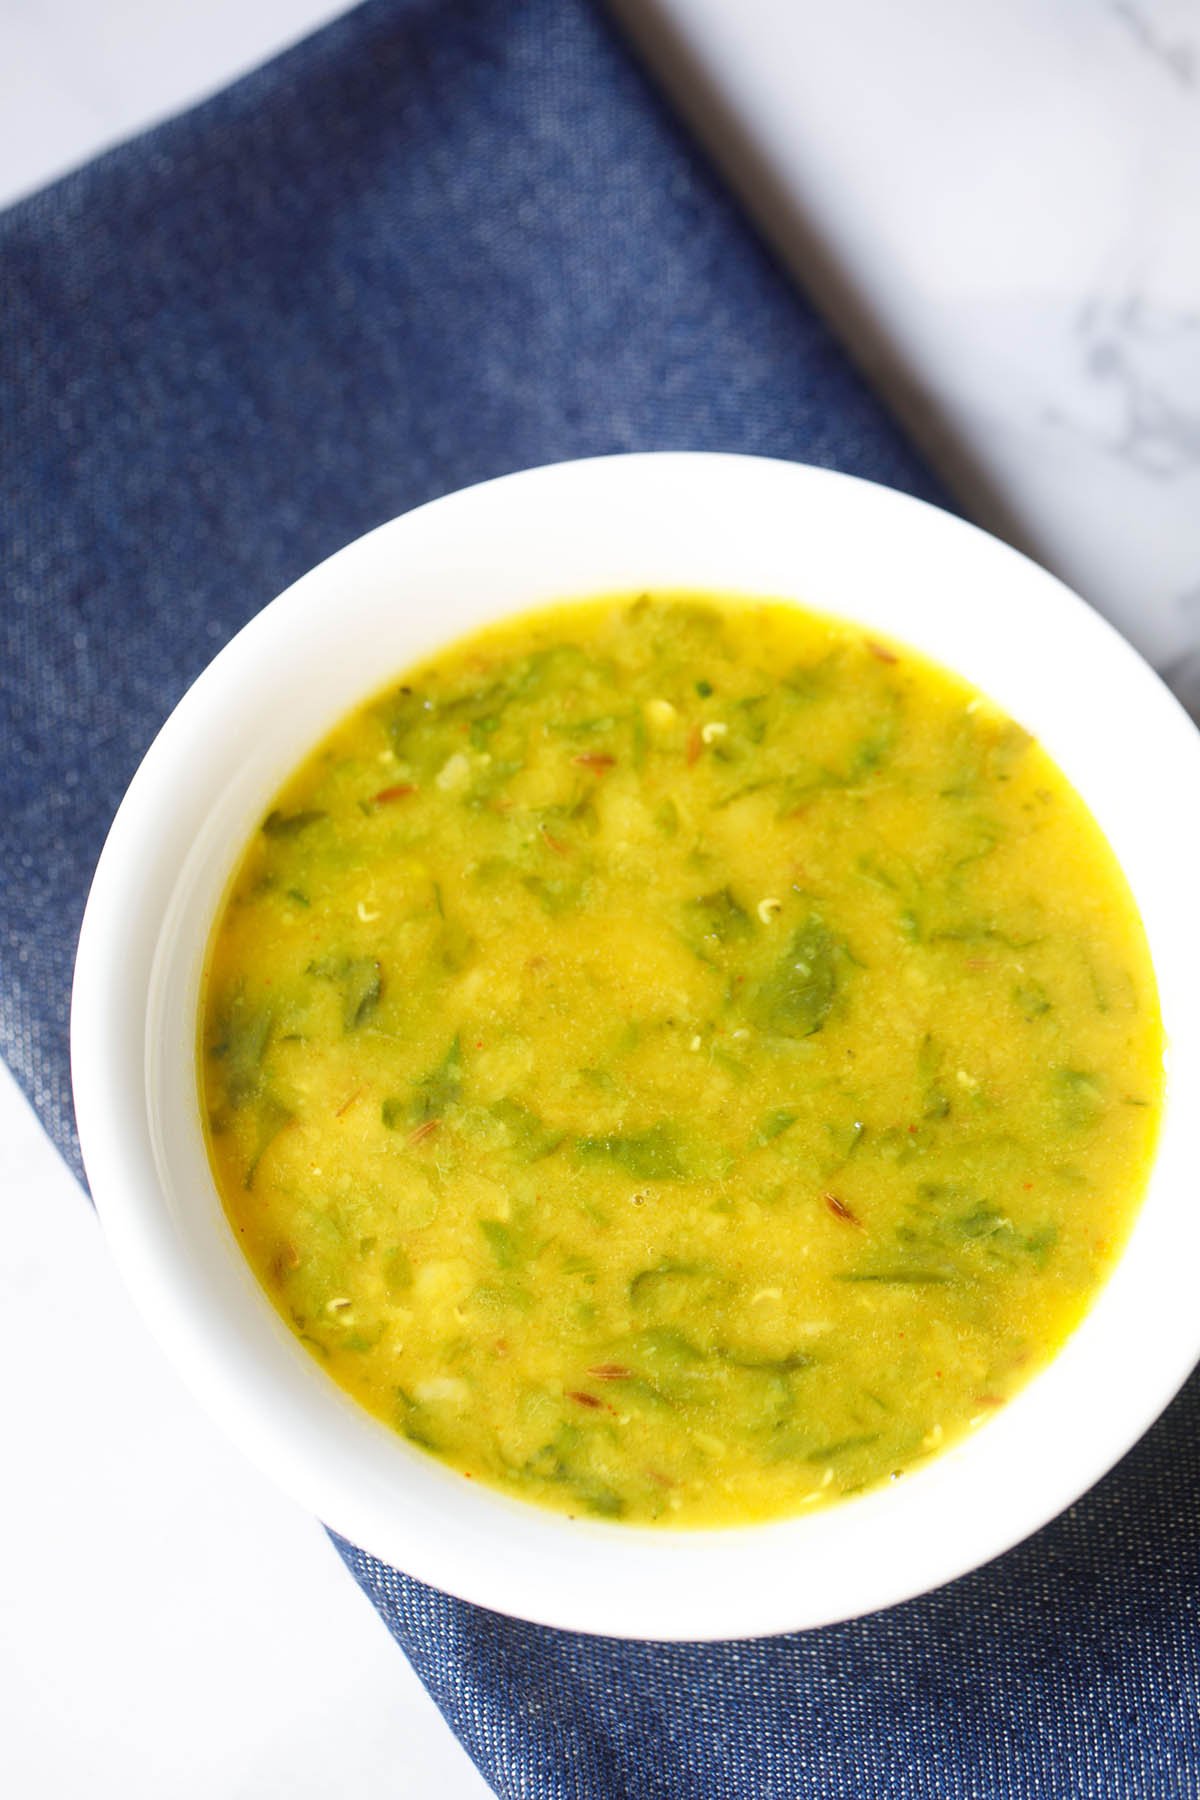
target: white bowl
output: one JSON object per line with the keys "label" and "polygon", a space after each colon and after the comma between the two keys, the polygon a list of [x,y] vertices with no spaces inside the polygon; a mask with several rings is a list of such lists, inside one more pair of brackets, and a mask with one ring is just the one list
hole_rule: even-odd
{"label": "white bowl", "polygon": [[[932,1588],[997,1555],[1058,1513],[1097,1480],[1156,1418],[1200,1356],[1200,1208],[1195,1203],[1200,1087],[1200,961],[1193,907],[1199,887],[1200,737],[1157,678],[1107,625],[1044,571],[967,524],[898,493],[815,468],[732,456],[663,454],[565,464],[506,477],[429,504],[372,532],[311,572],[252,620],[193,685],[152,745],[117,815],[97,870],[79,945],[71,1030],[76,1103],[85,1164],[113,1254],[152,1330],[207,1409],[263,1470],[348,1539],[425,1581],[489,1607],[560,1627],[644,1638],[709,1639],[774,1633],[854,1617]],[[1123,864],[1149,935],[1170,1049],[1166,1114],[1150,1189],[1121,1262],[1067,1346],[992,1422],[900,1483],[788,1521],[720,1531],[664,1531],[561,1516],[467,1482],[375,1421],[337,1388],[282,1322],[239,1253],[205,1158],[197,1090],[196,1019],[205,942],[234,863],[281,781],[334,722],[408,664],[484,620],[561,598],[684,586],[792,598],[906,641],[975,682],[1038,737],[1088,802]]]}

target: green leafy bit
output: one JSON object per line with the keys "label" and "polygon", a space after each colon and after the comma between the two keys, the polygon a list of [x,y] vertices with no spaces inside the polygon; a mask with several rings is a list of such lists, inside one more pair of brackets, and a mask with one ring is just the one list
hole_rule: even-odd
{"label": "green leafy bit", "polygon": [[504,1127],[509,1145],[519,1160],[528,1163],[539,1161],[553,1153],[565,1139],[565,1132],[548,1127],[535,1113],[509,1096],[494,1103],[489,1109],[493,1118]]}
{"label": "green leafy bit", "polygon": [[1061,1123],[1068,1129],[1085,1129],[1096,1124],[1107,1107],[1103,1082],[1095,1073],[1081,1069],[1060,1068],[1053,1071],[1051,1078],[1051,1090],[1054,1107]]}
{"label": "green leafy bit", "polygon": [[664,1260],[655,1266],[641,1271],[632,1278],[629,1287],[629,1298],[634,1311],[642,1316],[665,1322],[684,1317],[706,1316],[713,1308],[721,1305],[733,1292],[734,1282],[711,1263]]}
{"label": "green leafy bit", "polygon": [[263,821],[261,828],[264,835],[272,839],[292,839],[329,815],[323,810],[302,810],[288,814],[275,809],[271,811]]}
{"label": "green leafy bit", "polygon": [[406,684],[398,689],[386,704],[384,719],[394,753],[402,759],[407,759],[411,745],[410,740],[418,728],[428,720],[433,710],[432,703]]}
{"label": "green leafy bit", "polygon": [[636,1179],[680,1180],[685,1178],[685,1167],[675,1131],[668,1122],[662,1121],[640,1133],[616,1133],[576,1139],[576,1154],[584,1161],[611,1163]]}
{"label": "green leafy bit", "polygon": [[236,1108],[258,1096],[263,1084],[263,1064],[274,1027],[274,1015],[270,1008],[250,1003],[240,989],[231,996],[221,1014],[217,1038],[210,1051],[211,1056],[221,1063],[225,1092],[230,1104]]}
{"label": "green leafy bit", "polygon": [[255,1176],[263,1155],[279,1134],[293,1119],[292,1112],[272,1096],[268,1094],[259,1104],[255,1148],[244,1178],[245,1189],[252,1188]]}
{"label": "green leafy bit", "polygon": [[1031,978],[1027,978],[1013,986],[1012,997],[1023,1017],[1029,1021],[1042,1017],[1052,1010],[1052,1004],[1043,983]]}
{"label": "green leafy bit", "polygon": [[614,1518],[621,1516],[627,1508],[624,1498],[605,1481],[583,1466],[587,1453],[587,1439],[578,1427],[565,1423],[560,1425],[553,1439],[544,1445],[519,1468],[509,1471],[519,1478],[562,1485],[572,1491],[583,1508],[599,1517]]}
{"label": "green leafy bit", "polygon": [[719,1347],[716,1353],[723,1362],[732,1368],[747,1371],[790,1375],[812,1367],[816,1360],[809,1352],[793,1351],[780,1356],[761,1356],[734,1350],[727,1347]]}
{"label": "green leafy bit", "polygon": [[461,1097],[463,1076],[460,1038],[456,1035],[442,1060],[415,1083],[409,1098],[389,1097],[383,1101],[381,1112],[383,1123],[390,1129],[402,1129],[442,1118],[449,1107]]}
{"label": "green leafy bit", "polygon": [[847,1437],[806,1452],[804,1460],[809,1463],[818,1465],[828,1463],[854,1452],[875,1444],[879,1439],[880,1433],[867,1433]]}
{"label": "green leafy bit", "polygon": [[549,916],[555,917],[580,906],[583,896],[583,882],[576,877],[559,877],[547,879],[535,874],[523,876],[523,885],[539,902]]}
{"label": "green leafy bit", "polygon": [[502,1221],[491,1219],[479,1220],[480,1229],[499,1268],[505,1271],[513,1268],[519,1259],[518,1247],[513,1233],[509,1226]]}
{"label": "green leafy bit", "polygon": [[747,1015],[758,1029],[777,1035],[799,1038],[814,1034],[822,1028],[831,1011],[838,991],[837,952],[839,942],[815,914],[794,932],[786,951],[768,974],[750,992],[746,1006]]}
{"label": "green leafy bit", "polygon": [[830,1156],[824,1166],[826,1174],[834,1174],[846,1164],[858,1149],[866,1133],[866,1125],[860,1120],[855,1119],[847,1123],[825,1121],[824,1130],[830,1145]]}
{"label": "green leafy bit", "polygon": [[893,748],[896,736],[895,724],[887,724],[864,736],[854,747],[847,764],[845,780],[851,785],[855,785],[878,770]]}
{"label": "green leafy bit", "polygon": [[487,751],[492,735],[499,729],[501,722],[499,715],[490,715],[472,721],[469,731],[469,741],[473,749],[480,752]]}
{"label": "green leafy bit", "polygon": [[307,973],[335,985],[341,991],[343,1029],[349,1033],[362,1026],[376,1009],[382,994],[382,977],[379,960],[366,956],[356,957],[342,955],[326,957],[312,962],[307,966]]}
{"label": "green leafy bit", "polygon": [[687,902],[684,907],[685,927],[690,940],[699,942],[705,948],[723,946],[750,937],[753,929],[750,916],[737,900],[730,887],[726,887]]}
{"label": "green leafy bit", "polygon": [[786,1108],[777,1108],[763,1116],[755,1133],[753,1141],[755,1145],[762,1146],[775,1140],[788,1130],[795,1122],[798,1116],[796,1111]]}
{"label": "green leafy bit", "polygon": [[439,1454],[444,1447],[435,1431],[429,1408],[420,1404],[402,1388],[396,1387],[395,1392],[397,1425],[404,1436],[417,1445]]}

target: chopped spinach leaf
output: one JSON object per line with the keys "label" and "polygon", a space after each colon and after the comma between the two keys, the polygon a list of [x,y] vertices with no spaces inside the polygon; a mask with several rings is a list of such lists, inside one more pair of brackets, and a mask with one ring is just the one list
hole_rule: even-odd
{"label": "chopped spinach leaf", "polygon": [[611,1163],[637,1179],[681,1180],[685,1177],[685,1166],[675,1132],[667,1122],[661,1122],[640,1133],[615,1133],[577,1138],[575,1147],[579,1157],[586,1161]]}
{"label": "chopped spinach leaf", "polygon": [[746,1006],[747,1016],[760,1030],[781,1036],[804,1037],[820,1031],[833,1008],[838,989],[837,957],[838,942],[822,921],[814,915],[794,932],[786,951],[766,977],[752,988]]}

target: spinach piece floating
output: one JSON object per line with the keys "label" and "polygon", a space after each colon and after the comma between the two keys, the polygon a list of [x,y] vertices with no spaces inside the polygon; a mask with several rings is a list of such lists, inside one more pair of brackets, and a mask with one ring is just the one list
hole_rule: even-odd
{"label": "spinach piece floating", "polygon": [[408,1440],[423,1448],[440,1454],[444,1447],[434,1428],[428,1407],[417,1401],[402,1388],[397,1386],[394,1391],[396,1405],[394,1415],[397,1427]]}
{"label": "spinach piece floating", "polygon": [[689,941],[698,942],[701,949],[722,946],[750,937],[753,928],[750,916],[737,900],[730,887],[726,887],[686,902],[684,908],[685,927]]}
{"label": "spinach piece floating", "polygon": [[384,1253],[382,1260],[382,1269],[384,1285],[390,1295],[397,1296],[405,1292],[412,1286],[413,1270],[410,1258],[402,1246],[396,1245],[388,1248]]}
{"label": "spinach piece floating", "polygon": [[856,1153],[866,1134],[866,1125],[860,1120],[855,1119],[846,1124],[825,1120],[824,1130],[830,1149],[830,1155],[823,1161],[822,1168],[827,1177],[839,1173]]}
{"label": "spinach piece floating", "polygon": [[1012,997],[1023,1016],[1029,1021],[1043,1016],[1052,1010],[1052,1003],[1043,984],[1035,979],[1029,978],[1023,982],[1015,984],[1012,989]]}
{"label": "spinach piece floating", "polygon": [[636,1179],[679,1180],[685,1178],[685,1168],[675,1132],[666,1122],[660,1122],[643,1132],[634,1134],[617,1133],[579,1138],[575,1145],[577,1155],[584,1161],[611,1162]]}
{"label": "spinach piece floating", "polygon": [[250,1005],[240,990],[233,994],[220,1015],[219,1034],[209,1053],[222,1064],[225,1091],[230,1104],[236,1108],[258,1095],[263,1085],[263,1064],[274,1026],[274,1015],[271,1008]]}
{"label": "spinach piece floating", "polygon": [[734,1283],[710,1263],[671,1261],[664,1260],[654,1267],[642,1270],[631,1279],[629,1286],[630,1301],[636,1313],[663,1323],[674,1322],[682,1317],[694,1318],[725,1301],[732,1291]]}
{"label": "spinach piece floating", "polygon": [[626,1503],[623,1497],[607,1485],[599,1482],[576,1480],[574,1484],[582,1502],[588,1511],[600,1517],[617,1518],[626,1512]]}
{"label": "spinach piece floating", "polygon": [[547,1126],[536,1114],[509,1096],[494,1103],[489,1110],[493,1118],[505,1128],[510,1146],[517,1157],[524,1162],[536,1162],[551,1154],[563,1141],[566,1134]]}
{"label": "spinach piece floating", "polygon": [[481,1231],[500,1269],[505,1270],[511,1269],[519,1259],[518,1247],[512,1231],[504,1222],[492,1219],[483,1219],[478,1222]]}
{"label": "spinach piece floating", "polygon": [[766,1033],[795,1038],[811,1036],[822,1028],[831,1011],[838,991],[838,940],[815,914],[795,930],[787,949],[771,971],[749,992],[745,1011],[753,1024]]}
{"label": "spinach piece floating", "polygon": [[462,1059],[460,1037],[456,1034],[441,1062],[416,1083],[414,1102],[420,1120],[442,1116],[449,1106],[460,1098],[462,1090]]}
{"label": "spinach piece floating", "polygon": [[822,1464],[877,1443],[880,1433],[870,1433],[848,1437],[806,1452],[803,1459],[810,1464]]}
{"label": "spinach piece floating", "polygon": [[1050,1222],[1029,1233],[1021,1233],[1007,1217],[995,1209],[987,1206],[981,1206],[950,1221],[950,1230],[956,1230],[965,1243],[975,1248],[982,1259],[996,1265],[1012,1267],[1020,1256],[1029,1256],[1036,1267],[1043,1268],[1058,1239],[1058,1228]]}
{"label": "spinach piece floating", "polygon": [[343,1030],[349,1032],[361,1027],[374,1011],[382,995],[382,977],[379,960],[369,957],[352,957],[343,955],[322,958],[307,965],[306,973],[331,983],[340,989],[343,1003]]}
{"label": "spinach piece floating", "polygon": [[263,834],[269,838],[284,839],[295,837],[312,825],[328,816],[324,810],[304,810],[289,814],[285,814],[276,809],[270,812],[264,820],[261,827]]}
{"label": "spinach piece floating", "polygon": [[583,882],[577,878],[561,877],[546,879],[535,874],[522,877],[522,884],[540,903],[548,916],[556,917],[581,905],[583,897]]}
{"label": "spinach piece floating", "polygon": [[269,1093],[260,1101],[254,1152],[244,1177],[244,1187],[248,1190],[252,1189],[259,1164],[268,1147],[285,1127],[291,1123],[294,1115]]}
{"label": "spinach piece floating", "polygon": [[764,1115],[751,1141],[754,1146],[761,1146],[773,1141],[787,1131],[799,1116],[796,1111],[785,1108],[778,1108]]}
{"label": "spinach piece floating", "polygon": [[891,752],[897,733],[895,723],[890,723],[868,734],[854,746],[847,763],[845,778],[846,784],[854,786],[878,770]]}
{"label": "spinach piece floating", "polygon": [[442,1060],[415,1083],[409,1098],[389,1097],[382,1102],[381,1114],[384,1125],[390,1129],[399,1129],[441,1118],[449,1107],[462,1096],[462,1062],[460,1038],[456,1035]]}
{"label": "spinach piece floating", "polygon": [[1103,1083],[1096,1074],[1083,1070],[1058,1067],[1052,1074],[1051,1083],[1052,1101],[1061,1126],[1071,1130],[1083,1129],[1096,1125],[1105,1110],[1106,1103]]}
{"label": "spinach piece floating", "polygon": [[778,1375],[788,1375],[813,1367],[816,1359],[804,1351],[794,1351],[777,1357],[759,1356],[737,1352],[726,1347],[718,1347],[715,1353],[722,1362],[734,1369],[751,1372],[759,1372]]}
{"label": "spinach piece floating", "polygon": [[385,725],[393,750],[398,757],[406,759],[411,748],[410,739],[418,727],[427,723],[434,709],[432,703],[410,687],[405,686],[398,689],[386,704],[384,715]]}

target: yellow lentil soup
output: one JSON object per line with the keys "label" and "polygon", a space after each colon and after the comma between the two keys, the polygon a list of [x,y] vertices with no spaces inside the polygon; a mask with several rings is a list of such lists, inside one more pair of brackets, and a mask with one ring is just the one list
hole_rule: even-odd
{"label": "yellow lentil soup", "polygon": [[853,627],[780,604],[667,594],[563,606],[482,631],[408,674],[340,725],[286,784],[247,849],[211,943],[201,1025],[202,1088],[212,1163],[232,1226],[271,1300],[336,1382],[397,1431],[467,1475],[572,1513],[705,1526],[769,1519],[896,1477],[985,1421],[1063,1343],[1112,1265],[1145,1189],[1162,1099],[1162,1029],[1145,935],[1114,857],[1080,800],[1035,741],[955,676]]}

